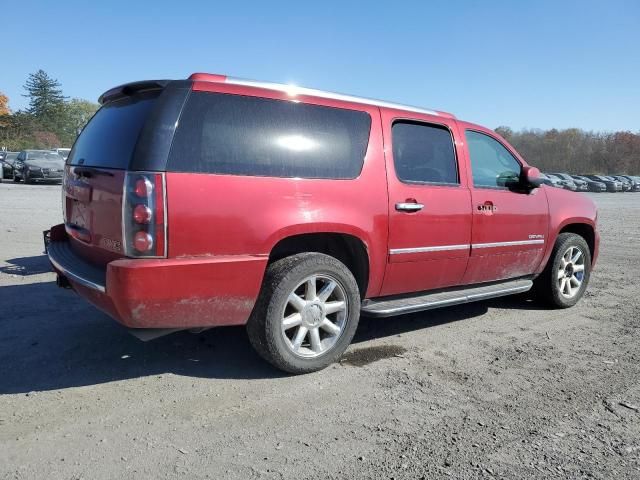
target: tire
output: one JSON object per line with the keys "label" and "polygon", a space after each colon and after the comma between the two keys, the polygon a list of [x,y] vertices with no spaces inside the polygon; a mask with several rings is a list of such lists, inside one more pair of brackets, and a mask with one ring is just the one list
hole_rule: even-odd
{"label": "tire", "polygon": [[[260,356],[277,368],[289,373],[300,374],[321,370],[339,359],[351,342],[358,325],[361,301],[359,289],[354,277],[345,265],[333,257],[317,253],[301,253],[276,261],[268,267],[258,299],[247,324],[247,331],[250,342]],[[314,286],[310,291],[311,282]]]}
{"label": "tire", "polygon": [[[538,298],[552,308],[568,308],[576,304],[584,294],[590,278],[591,266],[591,256],[589,248],[584,238],[574,233],[563,233],[558,236],[548,263],[543,272],[534,282],[534,290]],[[579,250],[580,256],[576,255]]]}
{"label": "tire", "polygon": [[29,174],[27,170],[23,175],[23,182],[26,184],[31,184],[34,182],[30,179]]}
{"label": "tire", "polygon": [[16,176],[15,170],[13,173],[13,182],[17,183],[21,180]]}

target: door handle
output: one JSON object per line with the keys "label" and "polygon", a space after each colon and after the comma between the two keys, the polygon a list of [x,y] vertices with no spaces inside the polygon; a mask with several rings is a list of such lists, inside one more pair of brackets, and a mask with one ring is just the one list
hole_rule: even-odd
{"label": "door handle", "polygon": [[424,208],[424,204],[419,203],[415,202],[403,202],[399,203],[396,203],[395,207],[397,211],[412,212],[420,211]]}

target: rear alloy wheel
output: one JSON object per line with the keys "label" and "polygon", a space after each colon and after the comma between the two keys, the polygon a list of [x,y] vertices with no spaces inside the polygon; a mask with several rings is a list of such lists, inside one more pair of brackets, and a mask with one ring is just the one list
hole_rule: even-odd
{"label": "rear alloy wheel", "polygon": [[567,308],[576,304],[584,294],[590,277],[591,257],[589,248],[583,237],[572,233],[564,233],[559,235],[548,263],[544,271],[535,281],[535,290],[546,303],[555,308]]}
{"label": "rear alloy wheel", "polygon": [[304,358],[315,358],[332,349],[344,330],[346,324],[348,300],[344,289],[337,280],[329,275],[311,275],[303,280],[290,294],[283,310],[281,321],[282,334],[286,345],[294,355]]}
{"label": "rear alloy wheel", "polygon": [[247,329],[251,343],[261,356],[278,368],[290,373],[305,373],[319,370],[336,361],[350,344],[358,324],[361,300],[357,283],[346,266],[333,257],[316,253],[302,253],[274,262],[268,268],[260,295],[247,325]]}

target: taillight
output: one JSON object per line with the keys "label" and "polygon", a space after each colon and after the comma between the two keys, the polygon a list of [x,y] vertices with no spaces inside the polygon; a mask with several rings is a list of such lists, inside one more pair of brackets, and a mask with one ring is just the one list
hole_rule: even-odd
{"label": "taillight", "polygon": [[167,257],[166,244],[165,193],[165,183],[164,174],[152,172],[127,172],[125,179],[123,202],[123,236],[125,248],[125,255],[133,257]]}

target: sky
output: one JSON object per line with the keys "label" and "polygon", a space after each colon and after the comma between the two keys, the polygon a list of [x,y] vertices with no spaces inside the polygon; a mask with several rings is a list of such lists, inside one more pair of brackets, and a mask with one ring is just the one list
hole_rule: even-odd
{"label": "sky", "polygon": [[599,131],[640,130],[640,0],[496,1],[346,1],[192,1],[61,1],[0,0],[0,91],[9,96],[13,111],[27,107],[23,86],[29,73],[42,69],[62,83],[64,95],[96,101],[101,92],[127,81],[161,78],[185,78],[194,72],[208,72],[259,80],[279,82],[386,100],[452,112],[459,118],[493,128],[504,125],[514,128],[580,128]]}

